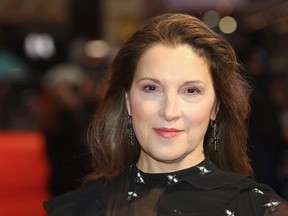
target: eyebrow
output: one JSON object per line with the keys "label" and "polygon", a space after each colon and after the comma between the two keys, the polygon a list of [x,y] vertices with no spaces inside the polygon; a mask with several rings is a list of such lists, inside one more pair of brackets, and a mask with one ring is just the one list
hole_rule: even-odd
{"label": "eyebrow", "polygon": [[[144,81],[149,80],[147,81],[152,81],[158,84],[162,84],[161,83],[158,79],[156,79],[149,77],[144,77],[140,79],[136,82],[138,83],[144,80]],[[199,80],[192,80],[184,82],[181,86],[183,86],[191,84],[204,84],[205,86],[205,83]]]}
{"label": "eyebrow", "polygon": [[150,77],[144,77],[140,79],[136,82],[138,83],[142,81],[148,81],[146,80],[151,81],[158,83],[158,84],[162,83],[158,80]]}

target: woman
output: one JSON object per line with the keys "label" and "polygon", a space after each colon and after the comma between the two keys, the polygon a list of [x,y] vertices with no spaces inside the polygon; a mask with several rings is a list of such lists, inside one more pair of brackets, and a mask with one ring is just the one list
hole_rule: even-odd
{"label": "woman", "polygon": [[256,183],[248,177],[252,172],[247,155],[246,142],[246,128],[245,121],[249,112],[248,97],[249,87],[239,73],[239,67],[233,49],[226,41],[195,17],[181,14],[164,14],[150,20],[124,43],[113,62],[109,89],[90,129],[90,139],[91,151],[94,157],[94,172],[88,177],[88,181],[79,189],[44,204],[50,216],[67,215],[153,215],[254,215],[286,215],[288,211],[288,204],[276,195],[269,187]]}

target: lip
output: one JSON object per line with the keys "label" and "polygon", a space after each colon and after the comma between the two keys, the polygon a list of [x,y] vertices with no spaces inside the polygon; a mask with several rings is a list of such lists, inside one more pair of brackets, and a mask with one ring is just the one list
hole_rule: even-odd
{"label": "lip", "polygon": [[175,137],[179,135],[183,132],[183,130],[179,130],[174,128],[153,128],[154,131],[159,135],[164,138],[171,138]]}

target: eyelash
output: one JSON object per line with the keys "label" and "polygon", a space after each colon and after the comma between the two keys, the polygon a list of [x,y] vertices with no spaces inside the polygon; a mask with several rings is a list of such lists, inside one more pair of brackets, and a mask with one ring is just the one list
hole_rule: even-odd
{"label": "eyelash", "polygon": [[[143,84],[142,90],[145,92],[155,92],[156,91],[158,87],[156,85],[152,84],[145,84],[144,86]],[[151,89],[152,88],[154,89]]]}
{"label": "eyelash", "polygon": [[[145,84],[144,86],[143,84],[142,91],[149,93],[153,93],[159,90],[159,87],[157,85],[153,84]],[[188,94],[191,95],[196,95],[201,93],[201,89],[197,87],[186,87],[183,92]]]}
{"label": "eyelash", "polygon": [[[189,94],[197,94],[201,93],[201,90],[197,87],[187,87],[186,89],[185,87],[185,92]],[[188,92],[191,91],[192,90],[192,92]]]}

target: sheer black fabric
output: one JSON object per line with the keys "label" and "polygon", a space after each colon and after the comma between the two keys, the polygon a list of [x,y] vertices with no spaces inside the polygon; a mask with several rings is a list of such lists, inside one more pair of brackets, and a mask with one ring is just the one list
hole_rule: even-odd
{"label": "sheer black fabric", "polygon": [[118,216],[167,216],[171,215],[196,216],[281,216],[288,215],[288,202],[277,196],[273,190],[266,186],[255,182],[247,176],[239,174],[225,172],[216,168],[208,159],[194,167],[172,173],[152,174],[144,173],[137,169],[136,165],[132,165],[127,171],[106,185],[102,185],[99,181],[92,181],[84,185],[78,190],[68,193],[44,203],[46,209],[50,216],[91,216],[95,215]]}

